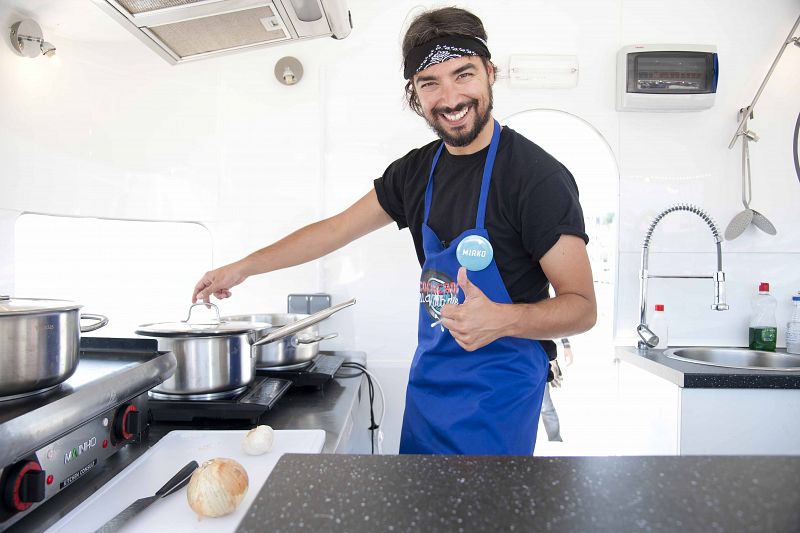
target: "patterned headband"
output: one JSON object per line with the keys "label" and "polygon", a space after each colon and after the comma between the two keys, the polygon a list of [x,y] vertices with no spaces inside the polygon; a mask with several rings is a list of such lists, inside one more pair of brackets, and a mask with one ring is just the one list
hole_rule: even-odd
{"label": "patterned headband", "polygon": [[442,63],[451,59],[467,56],[480,56],[488,59],[492,58],[486,43],[481,38],[458,35],[452,35],[433,39],[411,49],[406,56],[404,66],[404,77],[408,80],[421,71],[433,65]]}

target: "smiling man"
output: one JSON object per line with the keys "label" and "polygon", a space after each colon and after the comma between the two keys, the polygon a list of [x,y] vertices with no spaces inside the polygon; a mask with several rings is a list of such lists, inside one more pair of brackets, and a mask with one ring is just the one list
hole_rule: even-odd
{"label": "smiling man", "polygon": [[[482,22],[470,12],[453,7],[424,12],[410,24],[402,44],[408,105],[427,122],[440,139],[410,152],[390,165],[367,195],[340,214],[308,226],[236,262],[205,274],[195,287],[192,300],[230,297],[230,289],[249,276],[299,264],[322,256],[394,220],[401,229],[409,227],[421,266],[418,342],[409,377],[400,449],[401,453],[532,454],[549,365],[548,353],[555,353],[553,339],[582,332],[594,326],[596,311],[592,277],[585,246],[587,239],[575,181],[567,169],[538,146],[494,120],[492,89],[496,75]],[[548,286],[552,285],[556,296],[549,299]]]}

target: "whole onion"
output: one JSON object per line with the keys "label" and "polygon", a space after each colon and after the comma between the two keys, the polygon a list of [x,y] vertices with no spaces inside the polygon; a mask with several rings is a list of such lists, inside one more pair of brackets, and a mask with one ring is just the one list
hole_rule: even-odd
{"label": "whole onion", "polygon": [[224,458],[216,458],[204,462],[193,474],[187,488],[187,497],[190,507],[199,515],[210,517],[217,517],[227,515],[234,511],[241,502],[247,491],[249,483],[247,473],[241,464],[232,459]]}

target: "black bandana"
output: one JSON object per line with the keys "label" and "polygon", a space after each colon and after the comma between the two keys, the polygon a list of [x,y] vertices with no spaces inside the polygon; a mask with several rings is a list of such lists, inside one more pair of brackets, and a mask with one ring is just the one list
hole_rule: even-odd
{"label": "black bandana", "polygon": [[421,71],[433,65],[441,63],[451,59],[467,56],[479,56],[490,59],[491,55],[485,42],[479,38],[459,35],[452,35],[433,39],[411,49],[405,58],[404,71],[404,77],[408,80]]}

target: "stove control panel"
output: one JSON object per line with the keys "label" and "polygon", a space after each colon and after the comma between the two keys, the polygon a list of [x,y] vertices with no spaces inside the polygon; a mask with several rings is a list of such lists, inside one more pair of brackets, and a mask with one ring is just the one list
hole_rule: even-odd
{"label": "stove control panel", "polygon": [[127,444],[138,440],[147,427],[147,394],[145,393],[86,422],[55,441],[29,454],[12,464],[0,469],[0,531],[10,526],[63,490],[68,490],[120,449]]}

